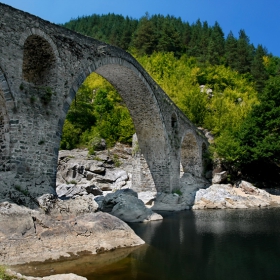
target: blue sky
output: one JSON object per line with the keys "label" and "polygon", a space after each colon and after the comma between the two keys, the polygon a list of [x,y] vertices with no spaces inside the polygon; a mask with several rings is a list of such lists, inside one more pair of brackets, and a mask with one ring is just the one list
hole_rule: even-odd
{"label": "blue sky", "polygon": [[113,13],[118,14],[127,15],[133,18],[139,18],[147,12],[151,15],[155,14],[170,15],[183,18],[181,19],[192,23],[199,19],[202,21],[206,21],[212,26],[216,20],[219,23],[226,36],[231,29],[237,38],[240,29],[245,29],[246,33],[249,37],[251,42],[256,46],[260,43],[267,48],[269,52],[280,57],[280,0],[134,0],[42,0],[0,0],[0,2],[10,5],[16,8],[30,13],[55,23],[63,23],[73,18],[84,15]]}

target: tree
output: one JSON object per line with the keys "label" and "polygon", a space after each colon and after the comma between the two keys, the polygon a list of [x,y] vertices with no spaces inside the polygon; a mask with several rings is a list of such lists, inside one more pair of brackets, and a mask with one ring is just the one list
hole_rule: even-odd
{"label": "tree", "polygon": [[105,116],[111,112],[109,111],[112,111],[114,107],[113,104],[113,102],[108,99],[108,94],[106,90],[102,89],[101,89],[99,90],[98,90],[94,98],[93,106],[95,113],[96,117],[99,121],[103,121],[101,120],[107,117]]}
{"label": "tree", "polygon": [[241,160],[243,164],[255,161],[265,161],[267,160],[273,162],[279,166],[280,162],[280,76],[271,77],[267,82],[262,94],[259,96],[260,104],[254,106],[252,111],[242,125],[239,134],[240,142],[244,150],[241,156]]}
{"label": "tree", "polygon": [[252,47],[249,43],[249,37],[248,37],[243,29],[241,29],[239,33],[239,38],[237,41],[237,57],[236,70],[240,73],[242,74],[250,72],[251,60],[252,62],[253,49]]}
{"label": "tree", "polygon": [[161,31],[160,36],[157,47],[158,50],[162,52],[172,52],[177,56],[179,57],[180,52],[182,48],[180,35],[177,31],[172,23],[172,22],[165,20]]}
{"label": "tree", "polygon": [[225,64],[233,69],[237,69],[237,62],[238,58],[237,47],[237,40],[234,36],[231,30],[227,37],[225,43]]}
{"label": "tree", "polygon": [[265,67],[264,62],[264,58],[267,54],[267,51],[260,45],[258,45],[258,46],[255,53],[254,58],[252,62],[251,69],[251,73],[254,78],[255,82],[255,87],[258,92],[261,92],[265,85],[265,82],[268,78],[268,74]]}
{"label": "tree", "polygon": [[92,99],[93,95],[92,90],[88,87],[84,85],[82,85],[76,95],[71,105],[67,115],[67,120],[76,128],[81,130],[79,131],[83,131],[89,128],[93,125],[95,124],[96,120],[95,116],[93,112],[93,108]]}
{"label": "tree", "polygon": [[264,65],[266,70],[268,74],[268,75],[273,76],[280,76],[280,57],[272,56],[271,54],[269,55],[268,55],[263,58],[264,62]]}
{"label": "tree", "polygon": [[212,65],[219,64],[220,64],[221,58],[223,57],[225,50],[225,45],[224,34],[221,28],[217,22],[215,22],[215,24],[211,31],[211,35],[209,40],[208,49],[208,60]]}
{"label": "tree", "polygon": [[197,22],[191,26],[192,28],[191,40],[190,41],[188,50],[187,54],[190,56],[199,57],[199,56],[201,53],[200,46],[202,30],[202,25],[200,20],[197,20]]}
{"label": "tree", "polygon": [[204,92],[200,92],[200,90],[198,86],[197,88],[193,89],[189,94],[185,95],[184,101],[185,109],[184,111],[191,121],[195,123],[196,125],[201,126],[204,124],[205,117],[207,113],[207,106],[208,102],[206,93]]}
{"label": "tree", "polygon": [[192,30],[190,24],[187,22],[184,27],[183,36],[183,44],[187,52],[188,52],[189,46],[191,39],[191,34]]}
{"label": "tree", "polygon": [[201,32],[199,40],[199,43],[198,48],[199,46],[198,61],[205,63],[207,59],[208,49],[209,42],[210,36],[210,29],[207,22],[205,21],[202,26]]}
{"label": "tree", "polygon": [[156,35],[155,28],[153,24],[149,19],[149,15],[147,13],[146,16],[141,19],[139,23],[138,27],[134,35],[133,41],[133,45],[138,51],[140,55],[146,54],[150,55],[154,51],[156,44]]}
{"label": "tree", "polygon": [[82,130],[81,129],[74,126],[70,121],[66,119],[64,123],[61,142],[60,144],[60,148],[63,149],[72,149],[76,148],[79,143],[81,134],[82,134]]}

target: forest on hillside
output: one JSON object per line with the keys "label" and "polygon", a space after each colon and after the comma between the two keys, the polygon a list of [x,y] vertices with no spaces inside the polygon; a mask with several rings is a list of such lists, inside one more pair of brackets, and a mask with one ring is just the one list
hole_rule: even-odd
{"label": "forest on hillside", "polygon": [[[197,125],[208,129],[216,137],[210,148],[212,159],[221,158],[225,166],[233,171],[240,170],[254,177],[262,178],[265,174],[274,178],[280,178],[280,58],[270,53],[261,45],[255,46],[251,44],[248,36],[244,30],[240,30],[238,38],[235,38],[232,32],[225,35],[217,22],[212,26],[198,20],[193,25],[171,16],[155,15],[151,16],[147,14],[138,20],[113,14],[106,15],[95,15],[74,19],[64,24],[67,28],[110,44],[123,48],[132,54],[186,115]],[[106,139],[108,145],[112,145],[117,141],[129,144],[134,130],[133,123],[124,102],[113,87],[104,79],[93,73],[87,79],[78,92],[75,101],[71,106],[64,126],[61,147],[69,149],[76,147],[87,146],[93,153],[100,138]]]}

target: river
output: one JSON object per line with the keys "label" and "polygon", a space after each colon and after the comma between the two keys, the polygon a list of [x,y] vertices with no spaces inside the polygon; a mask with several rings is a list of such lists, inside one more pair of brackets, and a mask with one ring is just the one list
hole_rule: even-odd
{"label": "river", "polygon": [[112,252],[91,256],[83,256],[76,260],[47,263],[17,267],[18,271],[35,276],[42,276],[51,274],[72,272],[86,277],[90,280],[96,279],[101,280],[139,279],[144,280],[155,279],[165,280],[190,279],[217,280],[221,279],[248,280],[280,279],[280,208],[273,209],[237,210],[204,210],[160,213],[165,217],[163,221],[147,223],[129,224],[133,229],[147,244],[136,248],[119,249]]}

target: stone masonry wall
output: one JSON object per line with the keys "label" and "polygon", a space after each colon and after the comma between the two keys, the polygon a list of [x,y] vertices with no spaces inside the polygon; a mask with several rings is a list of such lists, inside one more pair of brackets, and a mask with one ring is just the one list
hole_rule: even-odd
{"label": "stone masonry wall", "polygon": [[8,171],[9,169],[9,126],[8,122],[9,122],[7,115],[6,108],[6,106],[2,91],[0,89],[0,171]]}
{"label": "stone masonry wall", "polygon": [[136,192],[151,191],[156,191],[156,189],[154,181],[148,165],[147,162],[144,157],[139,146],[138,139],[136,133],[135,135],[134,133],[132,142],[133,160],[132,182],[132,189],[136,191]]}

